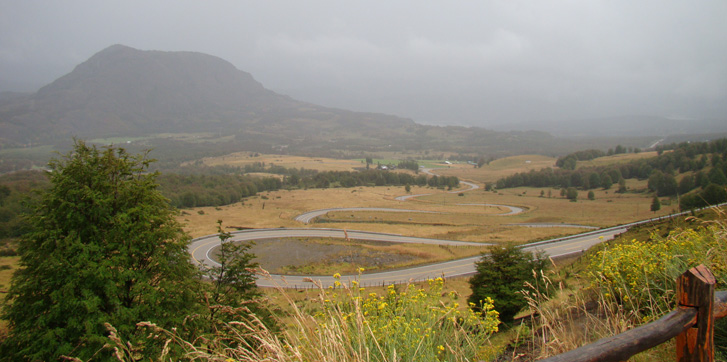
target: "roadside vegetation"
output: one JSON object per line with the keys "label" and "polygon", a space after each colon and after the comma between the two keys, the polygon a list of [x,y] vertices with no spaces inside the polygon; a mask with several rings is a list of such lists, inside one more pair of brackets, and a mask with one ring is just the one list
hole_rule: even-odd
{"label": "roadside vegetation", "polygon": [[[511,354],[524,353],[534,360],[559,354],[605,337],[611,336],[653,321],[676,308],[675,279],[690,268],[703,264],[713,272],[717,281],[717,290],[724,290],[727,285],[727,254],[726,246],[727,225],[724,211],[707,210],[700,215],[703,219],[692,218],[637,228],[618,239],[597,247],[579,261],[560,270],[558,274],[539,273],[536,283],[532,283],[525,291],[529,305],[529,317],[518,329],[518,337]],[[674,360],[674,340],[637,355],[629,361]],[[716,360],[724,361],[726,357],[727,323],[723,320],[716,325],[715,345],[719,346],[716,352]],[[541,293],[542,289],[553,290],[550,294]]]}
{"label": "roadside vegetation", "polygon": [[[251,315],[221,329],[229,339],[206,340],[204,344],[186,339],[176,331],[145,323],[140,324],[155,336],[179,347],[185,359],[251,361],[267,360],[276,361],[319,360],[324,361],[401,361],[405,360],[500,361],[511,360],[532,361],[561,353],[604,337],[616,334],[654,320],[675,307],[673,281],[682,271],[702,263],[714,271],[720,284],[717,289],[723,289],[727,262],[724,240],[727,228],[723,214],[716,217],[707,210],[702,216],[713,221],[693,219],[642,227],[583,256],[571,264],[560,264],[554,269],[531,270],[529,276],[510,297],[517,295],[527,304],[517,315],[513,324],[502,324],[496,301],[485,296],[480,310],[469,308],[465,303],[469,290],[448,290],[446,279],[435,279],[424,283],[380,288],[362,288],[357,281],[336,283],[334,287],[305,292],[305,299],[280,288],[276,293],[286,327],[280,333],[267,329]],[[631,361],[673,360],[673,341],[635,356]],[[114,335],[113,346],[122,351],[130,348],[123,336]],[[725,337],[722,325],[718,325],[717,346]],[[718,350],[716,360],[723,360],[723,350]],[[133,360],[125,355],[120,361]],[[261,344],[250,344],[251,339]]]}

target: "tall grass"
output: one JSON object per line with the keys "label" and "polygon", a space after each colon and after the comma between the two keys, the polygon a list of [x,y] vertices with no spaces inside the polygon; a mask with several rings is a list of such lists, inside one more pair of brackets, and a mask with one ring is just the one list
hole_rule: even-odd
{"label": "tall grass", "polygon": [[727,280],[727,226],[722,218],[715,221],[705,222],[694,228],[679,229],[672,232],[666,237],[653,234],[649,241],[641,241],[633,240],[629,243],[624,243],[599,251],[592,259],[588,272],[594,288],[609,302],[622,305],[640,316],[644,322],[657,318],[671,311],[675,306],[676,280],[681,274],[693,267],[702,264],[711,269],[718,282],[717,288],[724,287]]}
{"label": "tall grass", "polygon": [[[337,282],[335,287],[327,289],[320,288],[316,300],[311,304],[300,306],[285,290],[279,289],[290,307],[289,315],[284,318],[287,327],[280,335],[269,330],[252,314],[246,319],[224,324],[223,338],[187,340],[177,330],[166,330],[149,323],[139,323],[140,327],[150,329],[149,338],[163,341],[165,348],[155,360],[224,361],[298,361],[351,362],[370,361],[383,362],[406,361],[479,361],[492,359],[496,353],[489,343],[489,336],[496,331],[500,319],[488,300],[480,314],[465,306],[459,306],[457,293],[443,293],[444,279],[437,278],[422,286],[410,285],[397,287],[392,285],[381,294],[369,292],[355,281],[348,284]],[[123,340],[111,329],[111,334],[116,358],[120,361],[132,361],[138,348]]]}
{"label": "tall grass", "polygon": [[[716,221],[702,222],[693,220],[695,227],[678,229],[665,236],[654,235],[647,241],[632,240],[606,247],[592,256],[582,279],[576,280],[579,285],[574,288],[565,288],[561,285],[555,285],[547,275],[541,273],[537,282],[557,291],[548,295],[538,292],[543,286],[532,286],[525,291],[531,314],[530,323],[526,324],[527,333],[521,333],[523,349],[531,358],[546,358],[584,345],[601,338],[617,334],[657,319],[674,309],[676,304],[676,278],[690,268],[703,264],[712,270],[718,282],[717,289],[724,289],[727,281],[727,227],[724,214],[720,214]],[[636,356],[631,361],[674,359],[673,345],[666,344]]]}

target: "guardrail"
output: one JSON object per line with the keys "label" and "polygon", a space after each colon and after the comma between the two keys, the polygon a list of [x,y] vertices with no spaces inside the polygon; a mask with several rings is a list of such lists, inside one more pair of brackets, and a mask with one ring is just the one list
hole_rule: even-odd
{"label": "guardrail", "polygon": [[573,239],[579,237],[597,234],[607,231],[615,231],[621,229],[627,230],[632,227],[652,223],[658,222],[669,219],[690,214],[695,212],[727,206],[727,203],[721,203],[721,204],[706,206],[701,208],[679,212],[634,222],[603,228],[593,231],[571,235],[563,237],[551,239],[520,245],[521,248],[546,244],[566,240]]}
{"label": "guardrail", "polygon": [[604,338],[590,344],[565,353],[542,360],[542,362],[595,362],[624,361],[636,354],[657,346],[676,337],[676,361],[714,361],[714,321],[727,316],[727,291],[715,292],[715,277],[703,264],[687,271],[677,279],[677,297],[678,305],[676,309],[656,321],[611,337]]}

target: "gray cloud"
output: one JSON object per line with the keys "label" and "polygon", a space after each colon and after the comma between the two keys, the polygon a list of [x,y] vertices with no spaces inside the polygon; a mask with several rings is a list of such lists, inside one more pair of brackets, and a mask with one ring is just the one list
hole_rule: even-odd
{"label": "gray cloud", "polygon": [[319,104],[364,111],[392,113],[431,124],[491,125],[510,122],[528,122],[638,114],[686,118],[723,117],[727,108],[727,1],[478,1],[448,2],[397,1],[389,2],[293,1],[89,1],[48,2],[0,0],[0,90],[33,90],[72,70],[74,66],[110,44],[119,43],[142,49],[202,51],[229,60],[239,68],[249,72],[270,89]]}

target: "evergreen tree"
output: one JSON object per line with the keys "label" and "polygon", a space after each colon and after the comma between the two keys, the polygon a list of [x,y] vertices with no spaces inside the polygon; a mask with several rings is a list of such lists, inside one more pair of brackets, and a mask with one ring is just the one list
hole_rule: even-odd
{"label": "evergreen tree", "polygon": [[694,187],[694,177],[690,175],[686,175],[680,180],[678,188],[678,192],[683,195],[687,193],[693,189]]}
{"label": "evergreen tree", "polygon": [[727,185],[727,178],[722,170],[718,167],[714,167],[708,174],[709,182],[713,184],[720,185]]}
{"label": "evergreen tree", "polygon": [[627,188],[625,179],[624,178],[620,178],[618,184],[619,182],[619,187],[617,191],[617,193],[625,193],[627,192]]}
{"label": "evergreen tree", "polygon": [[527,303],[523,295],[517,292],[525,288],[524,282],[533,282],[535,278],[533,271],[539,272],[547,267],[547,260],[541,255],[536,256],[513,245],[503,246],[493,246],[489,249],[489,253],[484,255],[476,264],[476,273],[469,281],[473,294],[468,298],[469,302],[474,304],[476,309],[488,297],[493,298],[495,310],[499,312],[501,321],[507,323],[512,321],[514,317]]}
{"label": "evergreen tree", "polygon": [[659,198],[655,195],[652,200],[651,206],[650,210],[655,213],[661,209],[661,204]]}
{"label": "evergreen tree", "polygon": [[594,173],[589,174],[588,179],[588,187],[585,189],[590,189],[599,187],[601,184],[601,179],[598,173],[592,172]]}
{"label": "evergreen tree", "polygon": [[700,194],[706,205],[714,205],[722,203],[727,202],[727,190],[724,186],[711,183],[705,188],[701,194]]}
{"label": "evergreen tree", "polygon": [[[278,328],[269,310],[260,303],[261,292],[256,285],[255,271],[259,265],[254,261],[255,255],[250,252],[251,242],[232,241],[232,234],[223,230],[222,221],[218,219],[218,231],[221,243],[212,266],[204,266],[204,274],[211,280],[205,292],[208,312],[205,316],[208,324],[199,328],[213,334],[218,342],[224,341],[231,348],[236,348],[237,339],[227,339],[225,325],[232,321],[249,320],[254,319],[263,322],[268,330],[277,330]],[[256,345],[256,341],[248,340],[249,345]]]}
{"label": "evergreen tree", "polygon": [[578,193],[577,189],[573,188],[574,187],[569,187],[566,191],[566,197],[572,202],[576,202],[578,197]]}
{"label": "evergreen tree", "polygon": [[71,354],[84,360],[110,357],[110,351],[101,351],[107,340],[104,323],[108,322],[118,329],[119,333],[130,338],[136,334],[136,322],[149,321],[165,327],[180,324],[187,314],[193,312],[196,302],[197,271],[189,261],[187,249],[188,237],[175,220],[175,212],[157,189],[155,181],[156,174],[148,172],[150,161],[145,155],[131,156],[123,149],[110,147],[100,150],[78,140],[69,154],[50,162],[48,175],[51,185],[42,195],[29,218],[33,230],[25,235],[19,246],[21,268],[14,274],[2,315],[9,323],[9,334],[0,351],[5,360],[57,360],[60,356]]}
{"label": "evergreen tree", "polygon": [[612,179],[608,173],[604,173],[601,177],[601,185],[604,190],[607,190],[611,188],[613,184],[613,180]]}

